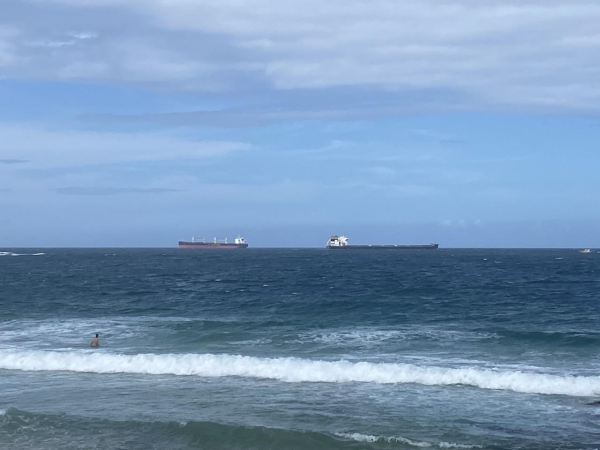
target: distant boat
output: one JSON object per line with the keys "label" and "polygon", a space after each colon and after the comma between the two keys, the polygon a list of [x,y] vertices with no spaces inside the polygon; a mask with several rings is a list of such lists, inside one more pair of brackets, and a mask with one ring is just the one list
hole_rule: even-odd
{"label": "distant boat", "polygon": [[583,254],[591,253],[591,249],[587,248],[585,249],[579,250],[580,253],[585,253]]}
{"label": "distant boat", "polygon": [[376,250],[380,249],[398,250],[437,249],[440,245],[436,243],[411,245],[353,245],[348,244],[348,238],[345,236],[332,235],[326,244],[326,249],[369,249]]}
{"label": "distant boat", "polygon": [[179,241],[178,246],[179,248],[190,249],[197,249],[202,250],[207,249],[244,249],[248,247],[246,240],[242,237],[238,236],[233,243],[228,242],[227,237],[223,240],[219,240],[216,238],[211,242],[207,242],[204,238],[201,240],[196,240],[193,236],[191,241]]}

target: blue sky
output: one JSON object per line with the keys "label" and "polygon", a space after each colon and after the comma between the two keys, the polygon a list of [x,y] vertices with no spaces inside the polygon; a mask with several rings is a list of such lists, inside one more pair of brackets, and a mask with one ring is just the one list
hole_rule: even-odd
{"label": "blue sky", "polygon": [[470,1],[311,0],[287,2],[271,0],[3,0],[0,5],[0,246],[174,246],[179,238],[245,235],[252,246],[322,246],[331,233],[346,233],[354,243],[424,243],[435,241],[446,247],[600,247],[599,169],[600,111],[600,4],[574,0]]}

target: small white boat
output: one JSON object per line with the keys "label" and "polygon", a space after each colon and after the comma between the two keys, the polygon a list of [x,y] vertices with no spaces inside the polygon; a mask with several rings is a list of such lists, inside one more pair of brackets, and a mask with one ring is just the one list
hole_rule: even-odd
{"label": "small white boat", "polygon": [[591,249],[587,248],[585,249],[583,249],[578,252],[582,253],[591,253]]}

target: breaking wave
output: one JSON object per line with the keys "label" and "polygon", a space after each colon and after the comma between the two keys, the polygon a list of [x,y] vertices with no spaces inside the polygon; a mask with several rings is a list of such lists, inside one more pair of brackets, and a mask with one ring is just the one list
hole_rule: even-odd
{"label": "breaking wave", "polygon": [[214,377],[224,377],[233,376],[277,380],[285,382],[362,383],[395,384],[412,383],[426,385],[465,385],[484,389],[507,390],[523,393],[577,396],[592,396],[600,394],[600,376],[563,376],[540,373],[467,367],[459,368],[446,368],[408,364],[313,360],[294,358],[264,358],[234,355],[196,354],[143,354],[129,355],[86,352],[21,351],[1,350],[0,355],[0,369],[31,371],[65,371],[109,374],[120,373]]}
{"label": "breaking wave", "polygon": [[41,256],[47,254],[45,253],[40,252],[38,253],[23,253],[5,252],[0,252],[0,256]]}
{"label": "breaking wave", "polygon": [[433,443],[413,440],[400,436],[380,436],[368,435],[357,433],[336,433],[336,435],[342,438],[353,440],[359,442],[378,443],[376,442],[385,443],[399,443],[408,445],[413,447],[430,448],[428,447],[450,448],[467,449],[482,448],[481,446],[473,445],[443,442]]}

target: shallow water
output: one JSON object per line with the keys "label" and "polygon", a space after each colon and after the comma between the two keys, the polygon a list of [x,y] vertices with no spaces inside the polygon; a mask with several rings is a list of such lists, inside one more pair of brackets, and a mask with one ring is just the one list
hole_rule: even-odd
{"label": "shallow water", "polygon": [[[0,447],[10,449],[98,448],[215,449],[325,449],[451,448],[592,449],[600,444],[600,408],[586,405],[600,397],[600,255],[566,250],[472,250],[402,251],[250,250],[224,253],[155,249],[35,250],[2,249],[0,267]],[[88,343],[95,332],[100,333],[101,349],[91,349]]]}

